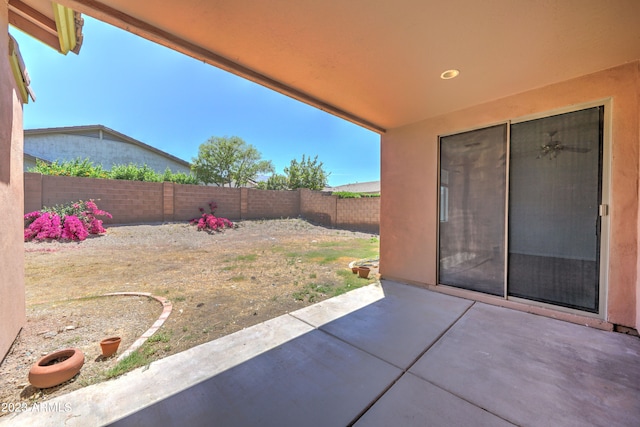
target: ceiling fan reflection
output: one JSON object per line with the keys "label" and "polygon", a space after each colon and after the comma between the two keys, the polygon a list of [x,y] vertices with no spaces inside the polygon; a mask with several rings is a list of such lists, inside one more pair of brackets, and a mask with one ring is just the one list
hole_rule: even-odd
{"label": "ceiling fan reflection", "polygon": [[580,153],[586,153],[592,150],[588,148],[564,145],[561,141],[555,140],[554,141],[554,137],[558,131],[551,131],[546,134],[549,140],[546,144],[541,145],[538,151],[537,160],[546,157],[552,159],[556,158],[559,153],[563,151],[568,151]]}

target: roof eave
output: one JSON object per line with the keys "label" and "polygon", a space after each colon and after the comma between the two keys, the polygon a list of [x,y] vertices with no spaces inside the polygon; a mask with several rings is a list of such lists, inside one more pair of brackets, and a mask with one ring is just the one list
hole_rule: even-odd
{"label": "roof eave", "polygon": [[56,3],[52,3],[52,12],[55,17],[52,18],[42,13],[20,0],[8,0],[8,16],[10,24],[56,50],[61,53],[66,54],[70,51],[74,53],[78,54],[82,45],[83,37],[82,30],[84,22],[80,13]]}

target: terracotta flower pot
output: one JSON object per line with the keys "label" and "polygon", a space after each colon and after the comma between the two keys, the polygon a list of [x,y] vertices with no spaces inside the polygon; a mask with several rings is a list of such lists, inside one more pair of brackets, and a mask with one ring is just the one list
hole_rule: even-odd
{"label": "terracotta flower pot", "polygon": [[357,274],[359,270],[359,267],[358,266],[354,266],[353,268],[352,266],[352,272],[353,274]]}
{"label": "terracotta flower pot", "polygon": [[370,268],[368,267],[361,266],[358,270],[359,277],[367,279],[370,271]]}
{"label": "terracotta flower pot", "polygon": [[84,363],[84,354],[80,349],[74,348],[68,348],[47,355],[38,360],[32,367],[29,372],[28,377],[29,382],[35,387],[40,388],[49,388],[60,384],[74,377],[80,370]]}
{"label": "terracotta flower pot", "polygon": [[114,354],[117,350],[121,341],[121,337],[112,337],[104,339],[100,342],[103,357],[109,357]]}

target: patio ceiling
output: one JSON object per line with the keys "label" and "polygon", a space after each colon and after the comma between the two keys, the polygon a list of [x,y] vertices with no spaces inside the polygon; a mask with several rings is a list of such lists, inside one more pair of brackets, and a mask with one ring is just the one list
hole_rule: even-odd
{"label": "patio ceiling", "polygon": [[[92,0],[60,0],[61,4],[128,30],[380,132],[385,130],[629,62],[640,58],[640,3],[636,0],[542,0],[536,1],[478,0],[366,0],[279,0],[213,1],[191,0],[110,0],[103,3]],[[448,69],[460,69],[460,76],[452,80],[442,80],[439,74]],[[47,0],[23,0],[29,4],[43,3]]]}

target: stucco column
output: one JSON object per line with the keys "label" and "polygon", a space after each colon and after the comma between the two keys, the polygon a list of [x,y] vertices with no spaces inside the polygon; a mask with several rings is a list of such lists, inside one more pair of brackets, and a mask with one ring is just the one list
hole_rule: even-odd
{"label": "stucco column", "polygon": [[0,360],[4,359],[6,354],[26,320],[24,274],[23,218],[23,144],[22,105],[10,67],[8,55],[8,11],[7,0],[0,2],[0,219]]}

